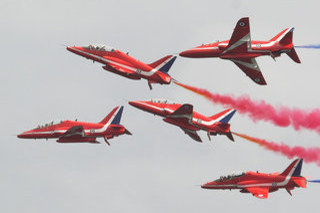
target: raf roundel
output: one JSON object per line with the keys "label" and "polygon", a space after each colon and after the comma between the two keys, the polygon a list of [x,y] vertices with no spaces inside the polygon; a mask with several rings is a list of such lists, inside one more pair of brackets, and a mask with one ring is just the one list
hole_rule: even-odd
{"label": "raf roundel", "polygon": [[239,26],[243,27],[244,26],[247,24],[244,22],[239,22]]}
{"label": "raf roundel", "polygon": [[254,79],[256,83],[257,81],[258,83],[262,80],[260,78],[256,78]]}

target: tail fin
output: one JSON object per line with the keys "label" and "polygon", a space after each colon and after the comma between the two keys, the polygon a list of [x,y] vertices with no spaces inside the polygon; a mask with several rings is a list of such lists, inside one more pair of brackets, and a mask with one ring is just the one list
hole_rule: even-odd
{"label": "tail fin", "polygon": [[106,123],[113,124],[120,124],[121,117],[123,110],[123,106],[120,107],[118,106],[112,110],[100,123],[103,124],[108,124]]}
{"label": "tail fin", "polygon": [[212,120],[216,120],[220,122],[219,126],[227,131],[225,134],[231,141],[235,141],[234,140],[231,130],[230,132],[230,126],[229,122],[231,118],[232,118],[236,111],[235,109],[228,109],[210,117]]}
{"label": "tail fin", "polygon": [[282,31],[270,40],[271,41],[278,41],[279,43],[283,45],[287,45],[292,43],[292,39],[293,35],[294,27],[290,27],[292,28],[286,28],[286,29]]}
{"label": "tail fin", "polygon": [[287,167],[285,171],[281,173],[282,176],[299,177],[301,176],[301,172],[303,161],[303,159],[297,159],[295,160]]}
{"label": "tail fin", "polygon": [[[269,41],[277,41],[282,45],[288,45],[292,44],[293,38],[293,34],[294,28],[292,27],[284,30],[277,35]],[[286,53],[291,59],[297,63],[301,63],[301,62],[295,50],[293,44],[292,47],[290,51]]]}
{"label": "tail fin", "polygon": [[223,124],[227,124],[235,113],[237,111],[234,109],[229,109],[225,110],[221,112],[210,117],[212,120],[215,119],[221,123]]}
{"label": "tail fin", "polygon": [[162,72],[167,74],[175,60],[176,60],[177,56],[169,55],[167,56],[166,56],[150,64],[149,65],[154,68]]}

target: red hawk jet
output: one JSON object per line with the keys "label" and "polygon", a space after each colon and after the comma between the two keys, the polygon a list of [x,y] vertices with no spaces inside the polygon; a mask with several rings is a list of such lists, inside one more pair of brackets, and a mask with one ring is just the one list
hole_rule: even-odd
{"label": "red hawk jet", "polygon": [[100,143],[95,139],[102,136],[108,145],[110,145],[108,139],[124,134],[132,135],[125,127],[120,124],[121,117],[123,110],[123,106],[113,109],[101,122],[97,123],[90,123],[75,121],[66,120],[68,121],[62,121],[58,124],[53,124],[53,122],[22,133],[18,135],[18,138],[35,139],[54,138],[58,138],[57,142],[62,143],[84,143],[82,142],[91,143]]}
{"label": "red hawk jet", "polygon": [[130,101],[129,104],[135,107],[148,112],[164,117],[164,121],[179,127],[187,134],[193,139],[199,142],[203,142],[196,131],[202,130],[206,131],[210,140],[211,140],[210,135],[226,135],[230,140],[234,141],[232,134],[231,134],[229,121],[236,111],[233,109],[229,109],[219,113],[210,117],[205,116],[193,111],[193,106],[189,104],[180,104],[170,103],[166,100],[153,100],[149,101]]}
{"label": "red hawk jet", "polygon": [[102,68],[113,73],[132,79],[136,80],[140,80],[142,77],[148,81],[149,88],[152,89],[151,83],[170,84],[172,79],[168,72],[175,60],[177,56],[169,55],[164,57],[150,64],[146,64],[142,62],[135,59],[127,54],[108,46],[98,46],[90,45],[83,47],[78,47],[74,46],[67,47],[67,50],[91,60],[104,64]]}
{"label": "red hawk jet", "polygon": [[268,55],[274,59],[284,53],[286,53],[291,59],[297,63],[301,63],[292,43],[293,32],[294,28],[288,28],[284,30],[270,40],[268,41],[252,41],[250,33],[249,18],[245,17],[240,19],[237,23],[230,40],[222,41],[203,45],[181,52],[180,56],[194,58],[217,57],[230,60],[236,64],[245,74],[258,84],[262,85],[266,85],[266,82],[255,59],[257,56]]}
{"label": "red hawk jet", "polygon": [[[218,179],[214,181],[205,184],[200,187],[207,189],[240,189],[240,192],[245,193],[250,193],[254,196],[258,198],[268,198],[268,193],[276,191],[282,188],[286,189],[289,194],[292,195],[291,192],[295,187],[299,187],[306,188],[306,178],[300,175],[303,161],[303,159],[295,159],[287,168],[284,172],[280,173],[275,173],[269,174],[265,173],[253,172],[251,171],[237,175],[222,176]],[[312,182],[317,182],[315,181],[309,181]]]}

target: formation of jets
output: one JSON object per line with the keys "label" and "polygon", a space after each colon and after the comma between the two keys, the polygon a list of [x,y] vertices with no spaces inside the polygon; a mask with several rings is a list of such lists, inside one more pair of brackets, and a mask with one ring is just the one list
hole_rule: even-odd
{"label": "formation of jets", "polygon": [[[255,59],[257,56],[268,55],[275,59],[285,52],[294,62],[301,63],[292,43],[293,28],[287,28],[268,41],[251,41],[249,18],[240,18],[237,23],[230,40],[206,44],[181,52],[179,56],[194,58],[217,57],[230,60],[234,63],[257,84],[265,86],[266,82]],[[89,46],[68,46],[67,50],[78,55],[102,64],[103,69],[130,79],[137,80],[146,79],[151,90],[153,84],[169,84],[174,80],[168,73],[177,57],[173,55],[168,55],[150,64],[144,63],[117,49],[107,46],[87,45]],[[214,115],[207,117],[193,110],[193,105],[186,103],[182,104],[170,102],[166,100],[153,100],[149,101],[129,101],[130,105],[144,111],[163,117],[164,121],[180,128],[195,141],[203,142],[197,132],[201,130],[206,131],[210,141],[212,135],[224,135],[234,142],[230,127],[229,121],[235,113],[236,109],[227,109]],[[110,146],[109,139],[125,134],[132,135],[120,122],[124,106],[117,106],[101,121],[97,123],[91,123],[67,120],[54,125],[53,122],[19,134],[18,138],[29,139],[48,139],[55,138],[58,143],[99,143],[96,138],[102,138]],[[238,189],[244,193],[250,193],[259,198],[267,198],[269,192],[274,192],[281,188],[285,188],[291,196],[291,190],[297,187],[306,188],[306,178],[300,176],[303,159],[296,159],[284,172],[269,174],[254,172],[248,172],[237,175],[222,176],[217,180],[205,184],[200,187],[207,189]]]}

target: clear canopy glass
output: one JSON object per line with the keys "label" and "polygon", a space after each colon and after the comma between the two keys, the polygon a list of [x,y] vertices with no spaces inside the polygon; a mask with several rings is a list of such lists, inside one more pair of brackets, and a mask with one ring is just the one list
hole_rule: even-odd
{"label": "clear canopy glass", "polygon": [[221,182],[233,179],[233,178],[240,177],[245,175],[244,171],[243,173],[236,175],[238,174],[234,174],[226,176],[222,176],[218,179],[214,181],[216,182]]}
{"label": "clear canopy glass", "polygon": [[85,47],[83,47],[89,50],[104,51],[110,52],[114,52],[115,50],[114,48],[109,46],[103,45],[90,45]]}
{"label": "clear canopy glass", "polygon": [[176,104],[174,102],[169,100],[163,99],[151,99],[151,102],[153,103],[157,103],[172,104]]}

